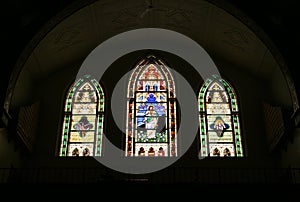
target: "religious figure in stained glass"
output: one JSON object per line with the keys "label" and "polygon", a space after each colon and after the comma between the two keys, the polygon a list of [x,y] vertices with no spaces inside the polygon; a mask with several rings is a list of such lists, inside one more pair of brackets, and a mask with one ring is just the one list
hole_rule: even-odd
{"label": "religious figure in stained glass", "polygon": [[154,106],[153,105],[149,105],[148,109],[145,115],[146,116],[144,120],[145,124],[145,128],[148,129],[156,129],[158,120],[158,113],[154,110]]}
{"label": "religious figure in stained glass", "polygon": [[126,144],[126,156],[177,156],[177,134],[175,88],[173,78],[167,66],[159,59],[154,56],[150,55],[138,63],[130,77],[128,88],[128,114],[127,121]]}

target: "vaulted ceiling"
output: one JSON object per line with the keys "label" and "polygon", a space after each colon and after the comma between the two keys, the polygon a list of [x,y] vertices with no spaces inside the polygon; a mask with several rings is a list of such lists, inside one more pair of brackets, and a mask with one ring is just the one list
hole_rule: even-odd
{"label": "vaulted ceiling", "polygon": [[251,30],[235,18],[223,10],[213,4],[203,1],[159,1],[155,1],[152,8],[148,8],[145,1],[117,1],[115,2],[111,1],[98,1],[85,7],[71,15],[57,25],[42,39],[28,59],[25,69],[29,71],[32,76],[40,77],[41,74],[46,75],[79,61],[86,57],[95,47],[108,38],[122,32],[134,29],[146,27],[158,27],[177,31],[186,35],[196,41],[213,57],[228,61],[237,67],[245,69],[264,78],[268,78],[276,68],[276,64],[267,48]]}
{"label": "vaulted ceiling", "polygon": [[[116,0],[80,1],[72,4],[68,1],[56,2],[52,8],[53,13],[48,12],[43,15],[49,17],[50,21],[42,23],[43,19],[37,21],[43,10],[44,6],[32,0],[31,4],[27,3],[20,6],[21,1],[17,1],[19,6],[25,10],[20,9],[18,14],[22,16],[19,26],[29,36],[19,36],[24,40],[15,46],[13,44],[19,41],[11,42],[10,48],[21,48],[10,51],[15,54],[9,59],[19,56],[27,43],[27,47],[19,59],[22,70],[17,85],[21,86],[29,80],[41,79],[62,69],[79,63],[98,45],[110,37],[122,32],[134,29],[148,27],[158,27],[177,31],[193,39],[203,47],[213,59],[232,65],[238,71],[244,71],[262,80],[270,80],[273,74],[282,71],[274,57],[270,47],[275,44],[269,42],[263,31],[249,18],[238,10],[232,9],[231,5],[220,3],[222,1],[180,0],[175,1],[171,0],[140,1],[136,0],[120,1]],[[275,16],[274,9],[266,12],[263,20],[272,22],[275,29],[282,31],[285,14]],[[242,5],[235,1],[229,1],[252,15],[256,12],[245,6],[249,1]],[[37,10],[30,5],[39,5],[41,9]],[[70,5],[62,12],[57,12],[66,5]],[[14,33],[11,37],[17,37],[23,33]],[[30,28],[30,26],[39,24],[44,26]],[[13,67],[14,62],[8,62],[7,65]],[[30,30],[39,31],[35,36]],[[280,5],[278,1],[274,5]],[[243,23],[238,19],[242,19]]]}

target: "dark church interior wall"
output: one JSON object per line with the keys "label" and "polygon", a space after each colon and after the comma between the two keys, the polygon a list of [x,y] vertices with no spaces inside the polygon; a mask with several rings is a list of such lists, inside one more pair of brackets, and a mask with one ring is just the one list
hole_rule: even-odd
{"label": "dark church interior wall", "polygon": [[[244,141],[245,157],[238,159],[215,159],[215,158],[199,160],[196,154],[199,148],[197,136],[189,151],[177,162],[168,168],[153,174],[135,176],[123,174],[109,169],[97,162],[92,158],[61,158],[57,156],[61,132],[62,118],[62,113],[64,105],[64,96],[74,79],[82,61],[68,66],[59,71],[41,79],[33,82],[24,75],[30,75],[30,72],[23,72],[23,76],[16,87],[16,92],[12,100],[12,109],[16,108],[16,114],[18,106],[27,105],[37,100],[41,100],[41,107],[37,137],[32,153],[26,153],[13,140],[9,139],[6,129],[0,129],[1,159],[0,164],[2,175],[5,182],[8,173],[6,168],[19,168],[34,172],[40,172],[39,176],[21,173],[17,179],[27,181],[62,181],[79,182],[83,181],[92,182],[101,182],[102,180],[143,179],[164,183],[173,182],[177,180],[181,182],[192,182],[198,180],[205,182],[219,182],[220,178],[215,176],[221,172],[223,181],[238,180],[239,174],[242,181],[263,181],[267,180],[265,167],[271,172],[281,168],[296,168],[300,166],[298,147],[300,143],[299,137],[300,133],[298,129],[293,130],[292,140],[279,146],[278,151],[269,154],[266,138],[262,107],[262,102],[267,100],[270,104],[282,106],[284,109],[291,110],[291,102],[285,81],[278,67],[267,82],[217,57],[213,59],[222,74],[235,87],[239,100],[242,131]],[[199,91],[202,81],[201,77],[195,74],[193,68],[183,60],[168,53],[157,51],[139,51],[124,56],[115,62],[106,73],[101,83],[106,93],[106,107],[109,107],[109,99],[115,83],[125,72],[134,67],[137,61],[150,52],[155,54],[180,73],[189,81],[195,92]],[[112,121],[111,112],[107,109],[105,126],[115,144],[122,148],[124,135],[116,127]],[[251,172],[240,171],[245,169]]]}
{"label": "dark church interior wall", "polygon": [[[198,137],[196,137],[194,143],[184,156],[173,165],[161,171],[151,174],[139,176],[147,179],[151,178],[155,182],[166,182],[174,180],[173,175],[177,175],[177,180],[186,181],[193,181],[197,172],[197,168],[202,169],[203,173],[208,172],[214,173],[221,169],[252,169],[262,170],[265,168],[284,168],[290,166],[285,157],[281,164],[281,155],[269,153],[266,139],[262,108],[262,102],[270,100],[270,96],[273,96],[275,101],[281,103],[281,99],[276,99],[277,94],[272,95],[272,85],[265,85],[266,82],[230,64],[215,58],[214,61],[219,69],[221,75],[234,86],[239,102],[242,134],[245,157],[238,159],[222,159],[214,158],[198,160],[197,153],[199,148]],[[9,162],[9,157],[3,167],[7,167],[12,164],[16,167],[30,169],[43,169],[54,172],[61,169],[67,173],[70,168],[74,174],[86,169],[93,169],[92,176],[105,176],[120,179],[128,177],[128,176],[106,168],[91,157],[92,158],[61,158],[57,156],[59,148],[65,95],[75,78],[81,63],[65,68],[38,81],[32,84],[34,90],[30,89],[32,93],[26,92],[27,97],[22,97],[23,103],[29,103],[37,100],[41,100],[41,106],[37,137],[32,153],[29,155],[20,154],[21,150],[9,148],[13,147],[13,143],[5,143],[2,145],[7,145],[7,154],[12,155],[13,162]],[[122,148],[124,135],[113,123],[109,103],[113,89],[119,79],[139,61],[143,57],[151,53],[163,59],[169,66],[177,71],[188,80],[196,93],[199,90],[203,80],[187,62],[178,57],[166,52],[151,50],[134,52],[120,58],[115,62],[111,66],[105,73],[101,83],[106,93],[106,114],[105,130],[108,136],[118,147]],[[45,181],[54,179],[47,177],[46,170],[44,178]],[[218,178],[212,177],[209,181],[218,181]],[[293,157],[289,155],[289,161],[293,161]],[[284,153],[293,153],[290,151]]]}
{"label": "dark church interior wall", "polygon": [[[261,80],[238,68],[226,63],[215,59],[215,63],[219,68],[220,74],[232,84],[236,91],[239,101],[242,134],[245,157],[228,159],[220,158],[212,158],[199,160],[197,154],[199,148],[198,137],[196,137],[194,143],[184,156],[168,168],[150,175],[143,175],[138,177],[152,178],[152,181],[167,182],[173,179],[172,176],[178,174],[177,180],[189,181],[193,181],[198,168],[204,172],[217,172],[219,168],[224,169],[256,169],[261,170],[265,168],[280,168],[280,156],[272,155],[268,152],[268,148],[265,137],[265,131],[263,119],[262,102],[266,100],[265,92],[269,91]],[[127,177],[122,174],[106,168],[91,157],[87,158],[58,157],[65,95],[76,76],[80,64],[75,64],[47,77],[35,84],[37,88],[34,92],[37,94],[36,99],[41,101],[41,107],[37,137],[33,152],[23,162],[22,167],[29,169],[38,169],[40,168],[48,170],[71,169],[73,173],[80,172],[85,169],[90,169],[94,172],[90,175],[95,175],[95,170],[100,169],[96,172],[102,173],[106,176],[120,177],[121,179]],[[115,125],[111,114],[109,101],[114,87],[118,81],[126,72],[134,67],[137,61],[149,53],[151,53],[161,58],[172,68],[179,72],[189,81],[195,92],[199,90],[203,80],[200,76],[196,74],[191,66],[182,59],[169,53],[152,50],[134,52],[122,57],[112,64],[101,81],[103,87],[106,94],[106,114],[105,130],[108,137],[113,143],[122,149],[124,135]],[[216,181],[219,179],[213,177],[209,180]],[[109,151],[104,150],[103,155]]]}
{"label": "dark church interior wall", "polygon": [[1,145],[0,150],[1,148],[0,157],[1,161],[0,162],[0,168],[7,168],[9,169],[11,167],[20,167],[21,165],[21,156],[20,152],[16,147],[13,141],[13,140],[8,141],[9,137],[9,135],[6,129],[5,128],[1,128],[0,131],[0,143]]}

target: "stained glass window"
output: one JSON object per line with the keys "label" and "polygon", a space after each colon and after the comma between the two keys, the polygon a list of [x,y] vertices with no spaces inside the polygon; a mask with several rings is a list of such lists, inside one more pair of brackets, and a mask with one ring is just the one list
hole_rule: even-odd
{"label": "stained glass window", "polygon": [[239,111],[236,95],[232,86],[226,81],[218,76],[215,75],[205,81],[200,90],[198,99],[199,107],[200,140],[200,156],[203,157],[242,157],[243,155],[242,139],[240,126]]}
{"label": "stained glass window", "polygon": [[176,111],[175,88],[173,78],[166,64],[161,60],[151,55],[140,61],[135,68],[130,78],[128,86],[128,109],[126,139],[126,147],[125,152],[126,156],[177,156],[177,132]]}
{"label": "stained glass window", "polygon": [[98,82],[89,75],[86,75],[74,83],[71,87],[66,97],[61,142],[59,156],[101,156],[102,139],[104,116],[104,96],[103,91]]}

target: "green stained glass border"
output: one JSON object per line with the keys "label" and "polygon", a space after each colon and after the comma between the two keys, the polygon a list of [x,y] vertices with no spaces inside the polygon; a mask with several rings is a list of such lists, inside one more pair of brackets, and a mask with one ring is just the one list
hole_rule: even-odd
{"label": "green stained glass border", "polygon": [[67,95],[65,102],[65,108],[64,112],[65,112],[62,131],[61,144],[60,149],[59,156],[67,156],[67,152],[69,141],[68,143],[68,139],[70,134],[70,121],[72,114],[72,105],[73,97],[78,88],[83,82],[87,82],[94,85],[94,89],[97,93],[98,97],[98,108],[96,116],[98,117],[98,125],[96,130],[94,146],[95,150],[94,155],[97,156],[101,156],[102,144],[103,127],[104,123],[104,102],[105,100],[103,90],[99,83],[89,75],[85,75],[71,86],[68,94]]}
{"label": "green stained glass border", "polygon": [[208,145],[207,139],[206,122],[206,117],[205,96],[207,89],[207,88],[213,81],[218,80],[224,87],[230,97],[231,113],[232,118],[233,122],[232,124],[234,140],[237,157],[243,157],[243,153],[241,137],[238,109],[237,98],[232,86],[223,79],[216,75],[212,75],[212,78],[208,78],[204,83],[200,89],[198,99],[199,111],[199,115],[200,137],[200,156],[203,157],[207,157],[209,152],[208,151],[207,145]]}

